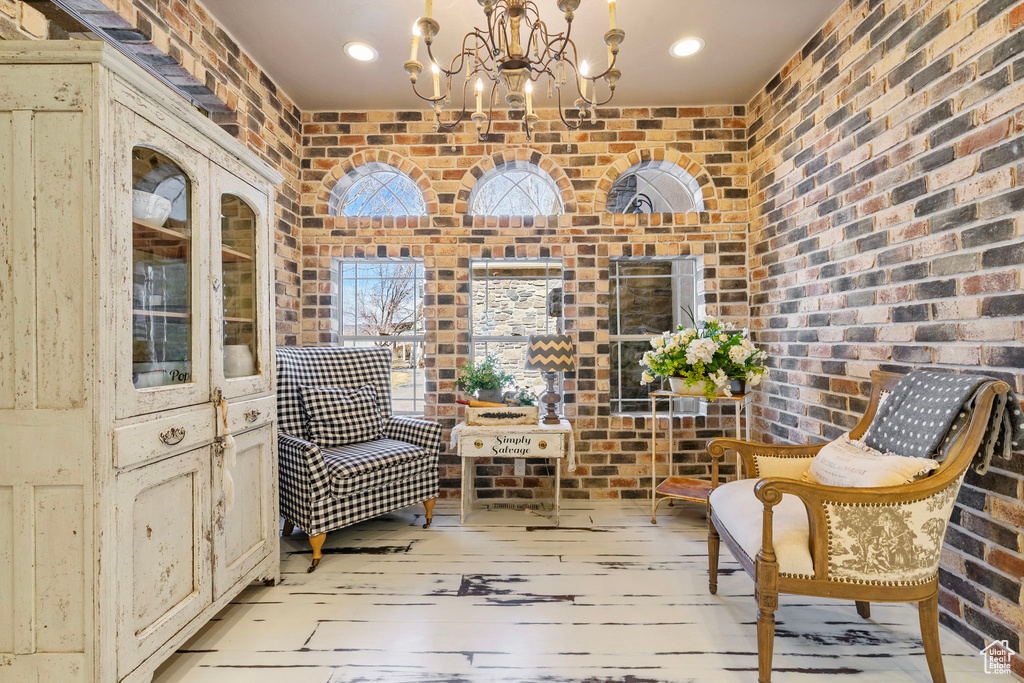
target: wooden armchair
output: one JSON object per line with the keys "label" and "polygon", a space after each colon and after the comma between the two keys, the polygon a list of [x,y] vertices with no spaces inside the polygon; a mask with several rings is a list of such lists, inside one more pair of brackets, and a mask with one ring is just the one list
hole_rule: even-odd
{"label": "wooden armchair", "polygon": [[[958,435],[941,467],[923,480],[898,486],[871,488],[842,488],[802,482],[800,477],[823,444],[803,446],[775,446],[722,438],[709,441],[714,487],[708,501],[709,592],[716,593],[719,549],[721,539],[755,582],[759,683],[770,682],[778,594],[783,593],[854,600],[860,617],[870,618],[870,602],[917,602],[925,652],[933,683],[945,683],[938,632],[938,565],[946,527],[964,476],[983,438],[995,397],[1009,389],[1003,382],[993,381],[981,386],[967,427]],[[850,435],[861,439],[875,414],[883,394],[892,390],[901,375],[878,371],[872,372],[872,394],[867,411]],[[718,464],[728,450],[736,450],[742,461],[744,479],[719,486]]]}

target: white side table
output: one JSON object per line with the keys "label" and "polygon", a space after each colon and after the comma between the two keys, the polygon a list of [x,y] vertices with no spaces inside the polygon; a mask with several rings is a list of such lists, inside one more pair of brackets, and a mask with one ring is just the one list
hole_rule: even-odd
{"label": "white side table", "polygon": [[[538,424],[524,425],[470,426],[461,421],[452,431],[452,442],[462,460],[462,492],[460,521],[464,524],[469,509],[475,501],[475,462],[478,457],[541,458],[559,461],[564,458],[568,459],[568,471],[573,472],[576,468],[573,429],[566,419],[555,425]],[[560,521],[560,496],[561,462],[555,462],[555,493],[556,527]]]}

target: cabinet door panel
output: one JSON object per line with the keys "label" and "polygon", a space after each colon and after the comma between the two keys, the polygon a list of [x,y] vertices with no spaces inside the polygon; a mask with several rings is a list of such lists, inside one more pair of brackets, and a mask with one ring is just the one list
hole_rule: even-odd
{"label": "cabinet door panel", "polygon": [[113,277],[115,312],[117,416],[122,418],[192,405],[209,400],[209,292],[211,284],[208,232],[209,162],[190,147],[125,108],[119,108],[117,119],[114,226],[115,262]]}
{"label": "cabinet door panel", "polygon": [[128,673],[213,601],[210,574],[210,447],[205,447],[117,475],[117,536],[119,609],[118,620],[118,667],[121,675]]}
{"label": "cabinet door panel", "polygon": [[277,518],[273,484],[275,480],[274,467],[273,430],[271,424],[236,436],[236,464],[228,469],[234,484],[234,504],[229,510],[224,495],[225,460],[222,456],[214,469],[216,477],[214,519],[214,585],[215,599],[219,597],[265,557],[278,551]]}
{"label": "cabinet door panel", "polygon": [[211,306],[212,316],[212,363],[215,386],[220,387],[226,397],[231,398],[268,392],[272,385],[272,365],[270,329],[271,304],[269,203],[266,195],[215,164],[211,164],[212,185],[211,212],[211,258],[215,281],[219,286],[214,288]]}

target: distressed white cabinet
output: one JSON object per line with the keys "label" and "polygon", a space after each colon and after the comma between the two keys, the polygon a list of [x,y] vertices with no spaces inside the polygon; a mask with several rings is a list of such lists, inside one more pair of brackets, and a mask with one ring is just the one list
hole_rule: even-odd
{"label": "distressed white cabinet", "polygon": [[[231,137],[114,51],[96,42],[0,42],[0,680],[140,682],[251,582],[278,580],[277,499],[271,249],[272,186],[282,178]],[[231,466],[222,449],[225,420],[238,445]],[[224,491],[234,487],[233,505]]]}

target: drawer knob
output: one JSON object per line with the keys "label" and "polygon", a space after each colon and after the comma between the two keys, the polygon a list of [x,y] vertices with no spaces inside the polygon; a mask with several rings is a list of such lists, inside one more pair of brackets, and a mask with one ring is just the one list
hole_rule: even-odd
{"label": "drawer knob", "polygon": [[538,446],[542,450],[547,448],[547,442],[542,440],[543,441],[539,441]]}
{"label": "drawer knob", "polygon": [[261,410],[253,408],[248,410],[243,413],[246,422],[251,423],[255,422],[261,414]]}
{"label": "drawer knob", "polygon": [[483,443],[482,440],[477,439],[474,443],[475,447],[479,449],[483,447]]}
{"label": "drawer knob", "polygon": [[185,428],[173,427],[164,431],[159,434],[160,441],[166,445],[171,446],[179,444],[184,439],[186,432]]}

